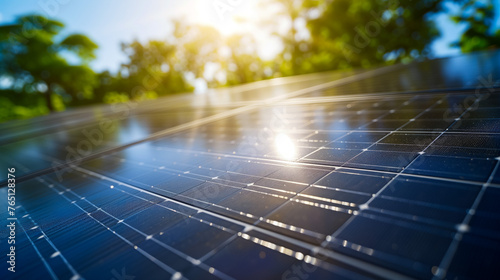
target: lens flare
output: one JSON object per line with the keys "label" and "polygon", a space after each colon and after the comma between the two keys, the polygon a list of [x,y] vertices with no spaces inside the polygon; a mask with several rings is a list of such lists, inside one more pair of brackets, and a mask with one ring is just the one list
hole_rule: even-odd
{"label": "lens flare", "polygon": [[275,137],[275,147],[276,145],[277,154],[283,159],[287,160],[291,160],[295,158],[296,153],[295,146],[290,137],[285,134],[281,133]]}

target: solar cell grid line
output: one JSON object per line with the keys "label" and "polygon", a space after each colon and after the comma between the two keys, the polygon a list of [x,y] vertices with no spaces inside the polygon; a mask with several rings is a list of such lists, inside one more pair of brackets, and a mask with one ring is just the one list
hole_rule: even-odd
{"label": "solar cell grid line", "polygon": [[[205,175],[199,175],[196,173],[197,169],[201,168],[202,166],[197,167],[197,166],[192,165],[189,170],[192,170],[190,171],[184,171],[185,169],[179,170],[181,169],[173,170],[175,169],[165,168],[161,168],[164,166],[147,165],[154,168],[164,169],[168,169],[175,172],[178,172],[179,176],[181,174],[185,174],[188,176],[191,174],[204,177],[207,179],[217,180],[219,176],[213,177]],[[260,176],[248,175],[246,176],[250,176],[254,178],[253,180],[257,180],[261,178]],[[228,182],[237,183],[237,181],[233,181],[225,179],[221,182]],[[228,173],[239,174],[245,174],[243,173],[233,172],[231,171],[227,171]],[[225,172],[224,170],[220,169],[213,169],[213,171],[218,171]],[[244,186],[248,186],[248,184],[244,184]],[[246,159],[248,158],[244,158],[242,159]],[[158,163],[161,164],[161,163],[162,162]]]}
{"label": "solar cell grid line", "polygon": [[[283,204],[282,205],[269,214],[267,215],[270,216],[268,215],[272,215],[273,212],[279,210],[281,206],[282,207],[284,207],[282,206],[286,204]],[[330,174],[329,172],[328,174],[326,174],[321,178],[317,180],[317,182],[319,181]],[[313,182],[310,186],[314,185],[314,184]],[[304,191],[308,189],[309,188],[311,187],[309,187],[304,190]],[[265,219],[267,217],[268,216],[265,217],[263,218]]]}
{"label": "solar cell grid line", "polygon": [[[50,239],[43,230],[31,217],[29,213],[25,208],[21,206],[22,207],[20,207],[25,214],[23,217],[29,219],[34,225],[35,226],[30,229],[33,230],[37,229],[40,231],[41,235],[50,245],[54,252],[50,257],[51,258],[59,257],[67,267],[73,275],[70,278],[76,280],[81,278],[81,277],[78,273],[71,265],[64,256],[51,241]],[[20,224],[20,222],[17,223]]]}
{"label": "solar cell grid line", "polygon": [[[39,203],[51,201],[54,207],[71,207],[84,214],[115,239],[122,240],[112,230],[129,242],[128,247],[143,257],[145,266],[168,265],[176,277],[197,278],[201,275],[218,274],[221,279],[241,278],[240,274],[221,264],[226,260],[237,265],[247,252],[266,252],[269,265],[282,259],[282,265],[271,271],[278,273],[291,264],[309,263],[325,274],[309,274],[313,278],[326,275],[343,277],[392,278],[408,277],[441,279],[464,275],[456,271],[455,255],[464,242],[469,244],[493,242],[487,252],[495,252],[496,229],[482,221],[470,223],[477,214],[493,217],[494,211],[479,213],[482,201],[489,195],[488,190],[500,188],[494,179],[499,170],[498,151],[493,115],[480,108],[497,108],[494,98],[488,104],[478,99],[445,128],[426,129],[425,124],[437,121],[450,106],[474,95],[473,91],[456,93],[443,91],[430,94],[424,92],[403,95],[380,94],[378,99],[321,98],[309,99],[306,94],[273,102],[264,106],[178,131],[172,131],[162,136],[106,153],[80,163],[66,181],[58,182],[53,172],[21,183],[44,182],[45,191],[28,188],[45,197]],[[148,215],[154,218],[152,207],[165,209],[158,202],[165,201],[191,209],[180,214],[193,223],[212,226],[228,233],[205,250],[179,249],[178,245],[171,245],[155,231],[148,232],[136,222]],[[266,125],[272,108],[287,107],[291,113],[285,117],[292,129],[288,133],[300,155],[292,160],[283,160],[271,149],[263,149],[254,155],[236,150],[237,145]],[[369,149],[390,155],[400,152],[417,153],[416,157],[400,170],[384,168],[385,164],[370,158],[363,165],[299,162],[303,158],[321,149],[352,153],[351,160]],[[31,197],[24,205],[34,216],[24,219],[25,223],[37,222],[62,253],[74,248],[61,241],[64,231],[57,230],[67,218],[77,219],[73,211],[63,214],[55,222],[43,217],[51,208],[42,209]],[[453,160],[473,160],[469,169],[485,162],[480,176],[459,176],[455,173],[423,172],[433,166],[418,166],[416,160],[425,157]],[[289,217],[308,214],[312,221],[320,209],[326,213],[322,223],[331,225],[336,213],[352,211],[353,215],[333,231],[324,230],[323,225],[303,224]],[[391,249],[387,242],[402,245],[396,234],[422,238],[411,243],[417,246],[423,242],[440,248],[430,255],[419,248]],[[359,231],[385,226],[393,236],[379,241],[382,245],[374,247],[370,236],[366,236],[367,243],[359,242]],[[194,195],[205,184],[217,184],[226,190],[214,201]],[[179,269],[174,262],[159,258],[145,244],[155,244],[157,252],[172,254],[193,264],[193,268]],[[42,247],[38,267],[43,267],[43,256],[51,263],[49,247]],[[179,231],[182,227],[165,223],[165,230],[188,236],[192,233]],[[229,161],[241,162],[244,167],[236,172],[226,166]],[[357,189],[350,177],[374,185]],[[418,198],[410,189],[415,186],[428,194]],[[333,123],[342,117],[349,124],[338,127]],[[445,192],[454,192],[454,198],[439,200]],[[412,137],[426,140],[412,148]],[[413,100],[399,111],[393,105]],[[157,180],[166,183],[162,189],[152,187]],[[58,160],[44,153],[40,157],[50,162]],[[71,235],[77,227],[69,223],[65,227]],[[53,266],[55,275],[63,274],[62,267]],[[456,124],[466,117],[469,121],[459,128]],[[134,244],[151,258],[132,249]],[[77,272],[98,271],[93,263],[91,268]],[[286,215],[268,217],[279,210]],[[256,106],[257,103],[237,103],[242,106]],[[52,196],[59,196],[65,201],[51,200]],[[73,255],[70,263],[80,267]],[[95,249],[107,255],[110,249]],[[31,166],[22,167],[18,167],[32,173]],[[252,200],[256,208],[245,208]],[[74,242],[91,247],[95,243]],[[318,245],[307,238],[321,239]],[[149,226],[164,223],[151,220]],[[35,239],[30,250],[37,251]],[[399,193],[388,192],[393,186]],[[166,210],[176,213],[176,206]],[[440,104],[432,103],[438,99],[445,101]],[[436,264],[431,273],[428,265]],[[411,251],[422,254],[415,258]],[[471,236],[476,239],[462,241]],[[314,142],[315,138],[325,142]],[[111,192],[109,185],[115,186]]]}
{"label": "solar cell grid line", "polygon": [[[101,211],[118,222],[125,225],[144,236],[146,240],[151,240],[157,243],[168,250],[173,252],[176,254],[201,267],[208,272],[217,276],[223,279],[231,279],[230,277],[219,271],[215,269],[198,262],[197,260],[157,239],[139,230],[128,224],[123,220],[116,217],[89,201],[88,198],[83,197],[77,194],[73,193],[82,200],[86,201],[100,211]],[[91,215],[91,213],[80,207],[76,203],[76,206],[86,213],[96,221],[100,222]],[[139,197],[129,193],[129,195],[136,197],[140,199],[144,200],[144,198]],[[233,230],[220,227],[221,229],[226,230],[231,232]],[[101,225],[109,230],[112,230],[105,225],[101,223]],[[74,204],[70,199],[66,197],[62,194],[67,200]],[[57,193],[59,193],[54,188],[50,188]],[[187,218],[196,219],[190,216]],[[119,191],[125,192],[123,189]],[[177,271],[172,274],[178,273]],[[134,249],[136,245],[135,244]]]}
{"label": "solar cell grid line", "polygon": [[[368,207],[368,204],[375,199],[375,197],[379,195],[384,189],[386,187],[401,174],[405,171],[404,170],[403,168],[401,171],[397,173],[395,177],[392,178],[390,182],[389,182],[373,196],[370,200],[366,202],[365,207]],[[445,133],[447,129],[446,130],[442,132],[430,143],[423,149],[421,153],[410,162],[407,166],[410,166],[420,155],[424,154],[427,149],[440,137]],[[460,117],[459,116],[449,127],[453,126],[453,124],[457,122]],[[461,116],[465,115],[468,111],[469,110],[465,110],[462,114]],[[404,124],[401,128],[405,126],[408,123]],[[472,104],[468,109],[472,108]],[[347,227],[347,223],[343,225]],[[335,236],[330,237],[334,239]]]}
{"label": "solar cell grid line", "polygon": [[[265,219],[269,216],[273,214],[274,212],[278,210],[286,204],[285,202],[284,204],[283,204],[277,208],[275,209],[266,216],[263,218]],[[322,177],[317,180],[316,182],[319,181],[330,174],[331,173],[328,173],[326,174]],[[315,184],[313,183],[311,184],[309,185],[311,186]],[[307,189],[308,188],[304,189],[307,190]]]}
{"label": "solar cell grid line", "polygon": [[[113,234],[121,239],[131,246],[136,250],[142,254],[154,263],[158,265],[167,271],[175,275],[176,271],[161,262],[152,256],[151,256],[146,252],[142,251],[142,249],[136,246],[127,239],[121,235],[117,233],[109,227],[96,218],[89,212],[81,207],[73,201],[67,197],[64,193],[65,192],[60,192],[56,191],[54,187],[47,185],[47,186],[55,192],[60,195],[73,205],[80,209],[81,210],[107,230],[113,233]],[[79,197],[83,200],[87,199],[84,197]],[[42,180],[42,183],[46,184],[45,180]],[[103,210],[98,210],[101,211]]]}
{"label": "solar cell grid line", "polygon": [[[366,148],[362,150],[362,152],[351,159],[349,161],[353,160],[354,159],[364,152],[368,151],[371,148],[385,139],[390,135],[400,130],[410,123],[411,122],[418,118],[437,105],[442,103],[442,100],[447,97],[445,96],[444,96],[429,107],[425,109],[411,119],[406,122],[401,126],[394,130],[390,132]],[[350,162],[346,162],[344,165],[349,163]],[[369,124],[365,125],[366,126]]]}
{"label": "solar cell grid line", "polygon": [[[209,142],[213,140],[209,139]],[[230,142],[233,143],[234,143],[234,139],[233,141]],[[307,125],[307,123],[303,124],[306,125]],[[299,127],[300,127],[300,126],[299,125]]]}
{"label": "solar cell grid line", "polygon": [[[405,177],[409,177],[426,179],[430,179],[439,181],[443,181],[453,183],[465,183],[473,185],[481,185],[482,183],[477,181],[473,181],[465,179],[456,179],[443,177],[439,177],[426,175],[417,174],[405,173]],[[500,188],[500,184],[497,184],[491,183],[490,187]]]}
{"label": "solar cell grid line", "polygon": [[466,216],[460,225],[457,226],[457,231],[453,238],[453,240],[448,249],[441,262],[436,270],[434,279],[443,279],[446,277],[446,273],[450,265],[455,253],[462,238],[464,233],[468,231],[470,221],[476,210],[487,188],[489,187],[495,173],[499,168],[500,164],[500,160],[498,160],[488,179],[482,186],[480,191],[476,197],[473,204],[468,211]]}
{"label": "solar cell grid line", "polygon": [[[188,173],[187,175],[191,174],[192,173]],[[196,166],[191,166],[194,167]],[[196,170],[195,169],[195,171],[196,171]],[[185,173],[186,173],[186,172],[185,171]]]}
{"label": "solar cell grid line", "polygon": [[31,245],[34,249],[37,255],[43,263],[49,274],[52,279],[58,279],[53,270],[48,264],[44,257],[41,255],[37,247],[33,242],[31,238],[30,238],[22,224],[19,222],[16,223],[22,228],[23,232],[29,241]]}
{"label": "solar cell grid line", "polygon": [[[396,179],[404,173],[404,168],[394,177],[371,198],[359,209],[362,211],[369,208],[369,204],[377,197]],[[326,246],[330,242],[336,239],[339,234],[352,222],[353,218],[351,218],[340,227],[339,229],[323,242],[322,246]],[[446,129],[438,135],[422,152],[422,154],[418,154],[407,166],[409,166],[421,155],[440,137],[448,130]],[[449,127],[451,127],[455,123],[471,109],[480,99],[476,99],[476,101],[470,106],[457,118],[455,120]]]}
{"label": "solar cell grid line", "polygon": [[[181,172],[178,174],[182,174],[183,172],[178,170],[178,172]],[[267,195],[273,195],[271,194],[263,193]],[[156,166],[152,166],[150,167],[154,167]],[[227,185],[231,187],[233,186]],[[254,190],[250,190],[248,191],[252,191]],[[209,179],[211,178],[206,178]],[[264,192],[259,192],[262,193]],[[190,174],[189,172],[188,174]],[[234,188],[236,188],[235,186]]]}
{"label": "solar cell grid line", "polygon": [[[55,189],[49,186],[51,189],[60,195],[64,195],[64,192],[59,192],[55,191]],[[218,273],[218,272],[214,270],[213,273],[216,275],[220,275],[220,273]],[[45,180],[41,179],[43,180],[38,180],[41,182],[45,184]],[[95,220],[95,218],[94,218],[89,214],[91,213],[86,213],[91,217]],[[107,227],[104,224],[100,223],[103,227]],[[70,200],[64,196],[69,202]],[[86,200],[83,196],[82,199]],[[228,278],[226,277],[221,277],[224,278]],[[106,229],[110,230],[109,228]],[[73,201],[72,204],[74,204]],[[81,208],[80,206],[79,208]],[[84,210],[83,208],[82,210]]]}
{"label": "solar cell grid line", "polygon": [[[199,119],[168,128],[162,130],[151,134],[138,140],[127,143],[121,143],[121,145],[109,148],[107,147],[90,155],[84,156],[78,161],[70,162],[65,162],[60,168],[93,158],[97,157],[100,155],[110,153],[114,151],[121,150],[131,146],[151,140],[180,131],[205,124],[231,116],[237,115],[241,113],[257,109],[259,106],[269,104],[293,97],[302,95],[311,91],[314,91],[355,81],[362,79],[373,77],[386,73],[395,71],[404,66],[404,65],[397,64],[397,65],[388,66],[345,77],[332,81],[300,89],[280,95],[262,100],[256,103],[222,112]],[[21,180],[44,174],[51,171],[54,167],[50,168],[46,168],[30,174],[26,174]],[[4,181],[2,185],[6,184]]]}
{"label": "solar cell grid line", "polygon": [[[315,247],[308,243],[282,235],[278,233],[254,226],[245,222],[221,215],[213,212],[207,211],[198,207],[168,198],[169,201],[192,208],[215,217],[241,225],[248,230],[256,230],[271,236],[298,246],[304,248],[315,251],[319,250],[323,253],[336,260],[353,266],[359,269],[369,271],[374,274],[384,278],[410,279],[401,274],[375,266],[347,256],[338,254],[331,251],[325,251],[321,248]],[[80,167],[75,167],[77,170],[94,177],[107,180],[126,187],[137,190],[141,192],[146,192],[154,196],[165,198],[167,198],[152,192],[138,188],[134,186],[97,173]]]}
{"label": "solar cell grid line", "polygon": [[[311,137],[317,134],[318,134],[319,130],[308,130],[312,132],[310,132],[310,134],[305,136],[303,140],[306,140]],[[350,116],[345,117],[341,120],[347,121],[351,118],[355,117],[357,115],[353,114]],[[379,117],[377,118],[380,118],[386,115],[385,111],[383,111],[383,114]],[[314,120],[311,120],[307,125],[314,123]],[[352,104],[354,105],[358,103],[355,101],[350,104]],[[349,130],[348,132],[355,131],[353,130]],[[339,139],[340,138],[344,136],[341,136],[337,138]],[[297,102],[297,104],[302,104],[299,102]],[[308,155],[304,155],[306,156],[300,157],[303,158]],[[305,131],[309,131],[306,129],[304,128]],[[301,139],[298,139],[298,141],[301,141]],[[330,141],[333,142],[335,142],[336,138],[334,141]],[[298,130],[300,131],[300,127]],[[307,143],[306,141],[305,143]],[[328,142],[327,144],[329,144]]]}
{"label": "solar cell grid line", "polygon": [[[394,111],[390,111],[386,112],[379,117],[370,121],[364,125],[361,126],[356,129],[350,131],[350,132],[336,140],[337,141],[340,140],[347,135],[372,123],[384,117],[393,112],[397,109],[393,109]],[[299,159],[299,161],[305,159],[309,156],[319,151],[327,145],[332,143],[336,141],[331,141],[333,142],[327,143],[327,144],[308,154]],[[392,133],[394,131],[389,131],[387,135],[383,137],[376,142],[375,142],[371,145],[369,147],[365,148],[367,150],[380,141]],[[405,106],[409,103],[405,103],[407,102],[406,100],[400,108]],[[399,128],[395,130],[396,131],[402,128],[404,125]],[[345,164],[340,165],[344,167]],[[365,151],[364,149],[361,153]],[[424,112],[420,113],[423,114],[423,113]]]}
{"label": "solar cell grid line", "polygon": [[[239,189],[250,192],[258,193],[275,197],[283,198],[284,199],[288,199],[288,197],[280,195],[260,191],[248,189],[244,189],[245,185],[239,186],[239,187],[226,184],[223,183],[225,182],[220,182],[214,181],[218,183],[217,184],[230,187],[230,188]],[[166,191],[166,193],[162,191],[158,191],[158,189],[156,189],[156,192],[159,192],[163,194],[168,194],[177,195],[173,197],[176,198],[180,199],[183,197],[182,193],[180,194],[173,193],[168,191]],[[178,175],[183,177],[183,173],[185,177],[189,177],[188,175],[192,173],[188,173],[180,171],[179,171]],[[244,215],[250,215],[248,214],[242,213],[241,211],[231,210],[228,211],[232,211],[237,214]],[[218,207],[222,207],[221,206],[211,203],[212,206]],[[131,180],[135,183],[138,184],[139,182]],[[206,179],[214,179],[212,178],[206,177]],[[149,184],[144,186],[149,188]],[[189,199],[196,200],[195,198],[191,198]],[[307,231],[303,233],[307,235]],[[154,191],[155,189],[152,188],[150,189]],[[203,202],[202,200],[198,202]]]}

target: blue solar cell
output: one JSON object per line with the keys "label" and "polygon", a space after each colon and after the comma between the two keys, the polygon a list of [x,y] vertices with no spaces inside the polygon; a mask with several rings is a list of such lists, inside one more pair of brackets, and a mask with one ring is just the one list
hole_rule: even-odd
{"label": "blue solar cell", "polygon": [[468,234],[465,234],[460,242],[450,267],[447,277],[454,278],[471,278],[482,279],[494,277],[500,273],[500,268],[498,265],[498,257],[500,253],[500,241],[496,240],[481,239]]}
{"label": "blue solar cell", "polygon": [[317,185],[337,189],[360,192],[370,194],[374,194],[378,192],[382,187],[390,181],[391,176],[387,174],[364,171],[354,171],[346,169],[345,170],[333,172],[329,174],[316,183]]}
{"label": "blue solar cell", "polygon": [[262,279],[266,278],[281,279],[283,274],[297,259],[281,253],[278,251],[270,249],[264,246],[260,246],[252,241],[238,237],[213,256],[207,260],[207,264],[216,267],[220,267],[221,271],[234,278],[239,279]]}
{"label": "blue solar cell", "polygon": [[356,150],[350,150],[328,149],[320,149],[302,159],[301,161],[306,162],[335,165],[339,165],[343,164],[360,153],[362,151]]}
{"label": "blue solar cell", "polygon": [[[18,168],[17,202],[23,207],[16,209],[19,227],[17,233],[19,278],[118,279],[123,276],[152,279],[232,279],[321,279],[480,278],[495,278],[500,230],[500,176],[499,95],[493,92],[469,109],[466,101],[477,98],[476,91],[471,89],[474,79],[492,69],[494,79],[499,78],[497,62],[500,51],[452,58],[377,69],[367,75],[324,73],[301,77],[283,78],[278,84],[268,81],[213,93],[225,97],[208,103],[204,95],[185,95],[175,102],[168,98],[138,104],[127,117],[117,121],[117,132],[104,136],[103,143],[85,155],[68,154],[67,146],[77,152],[82,140],[81,129],[94,129],[101,119],[113,117],[102,107],[98,114],[67,112],[17,124],[0,124],[7,134],[0,136],[3,154],[0,160]],[[470,71],[456,76],[435,69],[455,69],[458,62]],[[0,214],[8,216],[6,200],[0,200]],[[71,167],[57,165],[69,158],[74,161]],[[2,239],[10,233],[4,226],[0,231]],[[353,75],[333,86],[332,80]],[[303,95],[287,95],[298,89]],[[8,197],[5,186],[0,193]],[[270,103],[264,99],[276,96]]]}
{"label": "blue solar cell", "polygon": [[403,171],[406,173],[444,177],[449,178],[455,178],[463,180],[482,181],[487,180],[496,162],[496,161],[492,159],[470,158],[463,158],[443,156],[431,156],[423,155],[418,158]]}
{"label": "blue solar cell", "polygon": [[415,152],[398,152],[394,151],[390,152],[384,151],[376,151],[368,150],[361,153],[357,156],[346,163],[346,166],[353,167],[357,167],[374,170],[387,171],[391,171],[395,172],[400,171],[410,163],[418,154]]}
{"label": "blue solar cell", "polygon": [[[320,244],[323,240],[324,236],[332,233],[344,224],[352,215],[348,207],[343,208],[338,207],[326,209],[298,202],[289,202],[285,204],[272,214],[268,216],[268,219],[282,223],[289,226],[280,225],[282,224],[275,225],[272,223],[258,223],[260,225],[288,235],[292,235],[299,239],[301,239],[313,243]],[[300,229],[303,229],[311,231],[313,236],[309,236],[302,234]]]}
{"label": "blue solar cell", "polygon": [[430,205],[438,205],[444,207],[452,207],[462,209],[467,209],[472,206],[476,197],[480,190],[480,186],[471,184],[444,181],[440,181],[424,178],[414,178],[406,176],[400,176],[393,181],[380,193],[381,197],[395,198],[404,199],[408,201],[421,202]]}
{"label": "blue solar cell", "polygon": [[233,235],[232,233],[210,225],[199,220],[192,219],[188,219],[184,222],[178,223],[172,227],[165,229],[164,234],[155,236],[156,239],[196,259],[200,258],[214,249],[224,242]]}
{"label": "blue solar cell", "polygon": [[412,227],[409,223],[399,223],[377,220],[377,215],[372,218],[368,218],[357,216],[335,238],[330,244],[329,247],[347,254],[374,261],[396,270],[412,271],[414,277],[422,277],[427,278],[432,277],[431,271],[433,266],[439,266],[441,260],[451,243],[453,235],[451,231],[441,231],[436,229],[431,232],[426,231],[421,228]]}

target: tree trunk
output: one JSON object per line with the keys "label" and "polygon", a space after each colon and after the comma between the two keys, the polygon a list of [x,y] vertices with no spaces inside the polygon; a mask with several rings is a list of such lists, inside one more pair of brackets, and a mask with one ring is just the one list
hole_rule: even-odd
{"label": "tree trunk", "polygon": [[55,110],[52,101],[52,91],[50,87],[51,86],[49,86],[45,94],[46,103],[48,110],[49,108],[50,113],[53,113]]}

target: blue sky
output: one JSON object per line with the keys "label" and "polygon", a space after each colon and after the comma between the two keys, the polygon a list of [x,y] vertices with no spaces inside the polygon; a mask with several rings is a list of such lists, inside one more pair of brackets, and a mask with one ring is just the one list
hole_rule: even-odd
{"label": "blue sky", "polygon": [[[75,33],[83,33],[87,35],[99,45],[96,61],[92,62],[92,67],[99,71],[107,69],[116,71],[120,64],[125,58],[120,49],[120,42],[129,42],[134,39],[144,40],[165,38],[171,27],[168,23],[169,19],[180,18],[195,22],[212,25],[224,33],[236,32],[240,27],[225,18],[221,19],[213,7],[213,0],[144,0],[140,2],[129,0],[111,0],[107,1],[89,0],[24,0],[21,5],[19,1],[3,1],[0,5],[0,24],[10,22],[20,15],[31,13],[39,13],[51,16],[65,23],[64,34]],[[440,57],[458,54],[459,50],[448,47],[450,43],[457,40],[465,26],[458,26],[450,21],[447,15],[442,14],[434,17],[443,35],[431,45],[435,56]],[[242,14],[250,17],[259,15],[260,11],[253,5],[246,2],[234,7],[231,16]],[[267,50],[268,55],[272,54],[277,48]],[[267,38],[261,38],[264,43]],[[451,9],[458,8],[450,5]]]}

